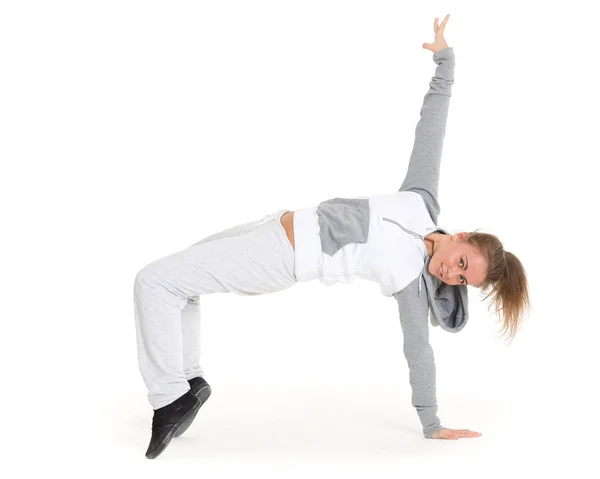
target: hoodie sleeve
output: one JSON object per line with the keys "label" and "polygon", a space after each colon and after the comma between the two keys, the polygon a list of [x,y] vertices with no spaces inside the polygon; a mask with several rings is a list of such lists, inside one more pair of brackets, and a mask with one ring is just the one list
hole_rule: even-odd
{"label": "hoodie sleeve", "polygon": [[433,60],[437,65],[435,74],[430,83],[430,87],[424,98],[423,104],[420,112],[420,119],[416,127],[415,139],[406,177],[399,191],[415,191],[422,196],[433,222],[437,224],[440,208],[438,201],[438,189],[440,165],[452,86],[454,82],[454,72],[455,60],[453,47],[448,47],[433,54]]}
{"label": "hoodie sleeve", "polygon": [[426,294],[418,295],[417,278],[401,291],[393,294],[397,301],[403,335],[403,349],[409,368],[409,378],[412,389],[412,403],[416,410],[422,425],[424,436],[429,439],[435,431],[443,428],[437,415],[436,384],[436,374],[433,350],[429,343],[428,317],[429,311],[428,299]]}

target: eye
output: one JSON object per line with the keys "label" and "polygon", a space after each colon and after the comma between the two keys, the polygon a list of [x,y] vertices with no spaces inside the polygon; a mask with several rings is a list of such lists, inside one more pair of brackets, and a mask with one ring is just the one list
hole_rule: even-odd
{"label": "eye", "polygon": [[460,276],[461,280],[460,279],[461,284],[464,284],[464,277],[462,276]]}
{"label": "eye", "polygon": [[460,259],[461,268],[463,264],[464,266],[464,262],[462,258],[460,258]]}

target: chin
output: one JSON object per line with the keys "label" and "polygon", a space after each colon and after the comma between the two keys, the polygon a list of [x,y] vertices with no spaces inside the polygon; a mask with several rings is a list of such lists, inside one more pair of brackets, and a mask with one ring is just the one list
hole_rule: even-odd
{"label": "chin", "polygon": [[430,264],[430,268],[431,268],[435,271],[431,272],[431,274],[441,281],[445,283],[445,280],[440,276],[439,269],[441,263],[439,264],[433,265],[433,260]]}
{"label": "chin", "polygon": [[433,266],[435,265],[434,264],[433,259],[431,259],[428,269],[430,274],[433,276],[434,276],[439,279],[441,279],[437,270],[438,267],[439,269],[439,264],[437,268]]}

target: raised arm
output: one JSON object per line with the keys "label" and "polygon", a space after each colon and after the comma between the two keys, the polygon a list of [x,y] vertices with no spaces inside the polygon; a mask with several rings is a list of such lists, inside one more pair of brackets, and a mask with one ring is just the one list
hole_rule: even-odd
{"label": "raised arm", "polygon": [[[438,189],[440,166],[451,92],[451,88],[454,82],[454,75],[455,59],[452,47],[447,46],[437,51],[436,47],[446,45],[442,35],[441,42],[436,31],[436,44],[424,44],[424,48],[434,50],[433,60],[437,65],[435,74],[430,83],[420,113],[420,119],[416,127],[414,144],[406,176],[399,191],[414,191],[422,195],[433,222],[437,224],[440,208],[438,201]],[[439,28],[443,30],[447,17]]]}

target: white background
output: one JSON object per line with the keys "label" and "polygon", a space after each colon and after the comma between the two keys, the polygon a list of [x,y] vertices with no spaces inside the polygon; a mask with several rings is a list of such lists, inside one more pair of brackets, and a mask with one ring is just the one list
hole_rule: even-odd
{"label": "white background", "polygon": [[[598,162],[598,17],[592,2],[520,2],[264,1],[174,2],[94,1],[2,2],[0,10],[0,137],[2,228],[1,320],[2,474],[5,478],[55,473],[91,477],[140,474],[148,478],[180,473],[195,477],[306,477],[312,475],[355,477],[515,477],[553,472],[577,474],[593,464],[598,431],[598,335],[597,174],[591,173]],[[213,392],[188,431],[152,462],[143,457],[150,439],[152,411],[138,370],[133,307],[133,280],[141,267],[225,228],[256,219],[281,208],[298,209],[335,197],[395,192],[405,176],[421,105],[436,65],[422,43],[434,41],[433,20],[452,14],[444,35],[457,60],[441,170],[439,224],[453,233],[477,229],[497,235],[523,262],[531,285],[532,310],[511,346],[497,338],[499,325],[476,289],[470,288],[470,320],[460,335],[429,329],[436,360],[439,416],[444,426],[483,432],[479,439],[426,440],[413,407],[396,301],[381,295],[378,284],[361,280],[329,287],[312,280],[279,293],[253,297],[219,294],[202,297],[202,365]]]}

